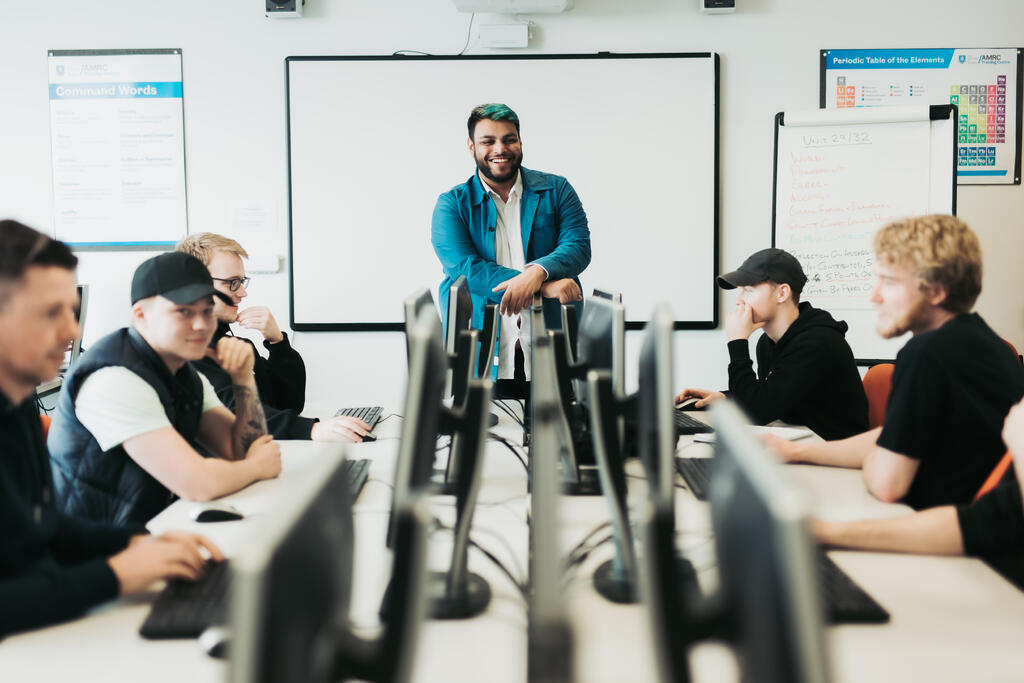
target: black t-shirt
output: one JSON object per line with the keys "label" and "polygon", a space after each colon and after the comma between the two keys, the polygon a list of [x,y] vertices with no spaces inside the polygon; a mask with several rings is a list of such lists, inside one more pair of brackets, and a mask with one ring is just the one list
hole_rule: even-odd
{"label": "black t-shirt", "polygon": [[1002,424],[1011,406],[1024,396],[1024,369],[1008,347],[976,313],[957,316],[936,330],[916,335],[909,340],[897,356],[884,426],[877,442],[879,446],[920,461],[919,469],[903,502],[917,509],[970,502],[1006,450],[1001,438]]}
{"label": "black t-shirt", "polygon": [[961,505],[956,508],[966,555],[980,557],[1017,585],[1024,588],[1024,506],[1018,481],[1012,466],[997,487],[971,505]]}

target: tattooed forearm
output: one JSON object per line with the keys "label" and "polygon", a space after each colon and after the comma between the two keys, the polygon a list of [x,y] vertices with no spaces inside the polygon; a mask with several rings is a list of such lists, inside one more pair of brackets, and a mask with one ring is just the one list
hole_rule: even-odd
{"label": "tattooed forearm", "polygon": [[256,390],[255,386],[234,384],[235,400],[235,422],[232,433],[232,443],[235,460],[244,458],[249,447],[256,439],[267,433],[267,426],[263,408]]}

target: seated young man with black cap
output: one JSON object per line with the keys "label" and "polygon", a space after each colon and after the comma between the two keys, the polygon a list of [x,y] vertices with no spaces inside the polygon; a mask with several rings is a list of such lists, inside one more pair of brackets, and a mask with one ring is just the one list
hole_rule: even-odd
{"label": "seated young man with black cap", "polygon": [[[847,324],[799,299],[807,279],[798,260],[783,250],[771,248],[755,252],[736,270],[718,277],[718,285],[724,289],[740,288],[735,309],[727,315],[725,323],[730,361],[728,368],[730,394],[755,422],[762,424],[776,420],[807,426],[824,439],[845,438],[868,429],[867,401],[852,352],[845,338]],[[696,397],[698,408],[726,395],[722,392],[687,388],[675,398],[677,402]],[[756,346],[757,372],[755,376],[747,340],[757,328],[764,331]]]}
{"label": "seated young man with black cap", "polygon": [[218,548],[199,534],[175,531],[156,536],[146,535],[141,527],[115,525],[79,519],[60,512],[55,502],[42,426],[35,399],[35,386],[56,376],[69,344],[81,334],[74,314],[78,303],[73,276],[77,260],[67,246],[15,221],[0,221],[0,454],[0,637],[69,619],[106,600],[144,590],[155,581],[172,577],[195,578],[204,566],[203,549],[215,560],[224,559]]}
{"label": "seated young man with black cap", "polygon": [[[177,497],[206,501],[235,491],[257,480],[275,477],[281,471],[280,450],[267,431],[253,376],[253,350],[244,340],[221,338],[215,350],[207,348],[217,325],[213,312],[213,296],[222,296],[213,286],[209,273],[200,261],[185,253],[169,252],[147,260],[137,268],[131,286],[132,326],[112,333],[91,346],[67,375],[48,437],[58,503],[66,513],[93,519],[125,523],[144,523]],[[233,380],[236,400],[234,415],[223,406],[208,381],[193,368],[191,362],[213,353]]]}

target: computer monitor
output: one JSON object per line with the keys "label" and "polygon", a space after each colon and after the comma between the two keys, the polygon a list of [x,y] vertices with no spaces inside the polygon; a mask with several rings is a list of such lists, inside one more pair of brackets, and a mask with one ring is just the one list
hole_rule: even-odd
{"label": "computer monitor", "polygon": [[[88,305],[89,286],[86,284],[77,284],[76,286],[79,304],[75,311],[75,316],[81,330],[84,330]],[[70,369],[81,355],[82,343],[82,337],[80,334],[71,344],[68,354],[65,370]]]}
{"label": "computer monitor", "polygon": [[592,297],[611,301],[618,304],[622,304],[622,296],[621,292],[610,290],[606,290],[595,288],[592,291]]}
{"label": "computer monitor", "polygon": [[[429,290],[425,288],[421,288],[409,295],[403,302],[404,317],[406,330],[414,323],[422,310],[433,309],[436,314],[436,309],[433,298]],[[407,360],[408,360],[410,353],[407,334],[406,338]]]}
{"label": "computer monitor", "polygon": [[710,501],[722,602],[727,606],[730,632],[734,633],[741,666],[747,677],[771,683],[815,683],[829,680],[827,649],[824,635],[815,550],[806,527],[807,503],[801,492],[786,477],[782,467],[750,431],[750,423],[733,403],[722,402],[712,406],[711,416],[716,428],[715,467],[710,490]]}
{"label": "computer monitor", "polygon": [[279,683],[295,681],[336,681],[357,678],[380,682],[409,681],[423,609],[425,548],[424,535],[430,516],[426,505],[405,498],[399,507],[394,561],[401,575],[394,585],[401,598],[402,612],[386,626],[381,637],[373,641],[360,640],[350,632],[347,625],[353,570],[353,524],[348,478],[342,459],[325,458],[314,466],[324,468],[323,476],[309,477],[316,482],[289,511],[279,511],[258,543],[251,543],[231,564],[232,577],[230,597],[230,680],[234,683]]}
{"label": "computer monitor", "polygon": [[[542,387],[531,396],[533,415],[533,436],[530,449],[531,508],[530,513],[530,592],[528,612],[528,680],[532,683],[560,683],[573,680],[573,638],[563,597],[563,570],[565,559],[559,550],[561,529],[559,522],[559,462],[564,443],[564,419],[552,382],[536,375],[532,385]],[[541,357],[547,355],[542,348]]]}
{"label": "computer monitor", "polygon": [[673,357],[673,343],[674,321],[672,312],[667,303],[657,303],[651,319],[644,330],[638,366],[639,387],[636,400],[636,433],[637,453],[644,465],[652,495],[658,493],[663,497],[670,497],[674,486],[674,453],[678,438],[674,422],[673,407],[674,390]]}
{"label": "computer monitor", "polygon": [[829,680],[828,651],[825,637],[813,546],[806,527],[806,502],[798,489],[788,482],[781,467],[749,431],[749,424],[735,406],[725,400],[712,406],[712,418],[716,424],[715,467],[710,496],[718,572],[718,591],[703,598],[695,591],[695,581],[680,582],[676,560],[674,513],[671,497],[659,492],[651,501],[644,524],[643,585],[650,617],[657,661],[662,680],[689,681],[687,649],[697,641],[712,637],[730,642],[736,650],[742,679],[778,683],[822,683]]}
{"label": "computer monitor", "polygon": [[[532,378],[530,383],[531,393],[530,398],[531,420],[536,430],[537,411],[549,403],[556,405],[556,413],[547,419],[553,424],[547,426],[558,434],[560,446],[559,451],[563,477],[563,491],[570,494],[577,493],[581,484],[580,471],[575,452],[573,434],[564,412],[558,384],[553,337],[546,332],[539,337],[535,331],[532,343]],[[532,460],[533,450],[531,445],[530,454]]]}
{"label": "computer monitor", "polygon": [[631,603],[637,600],[637,569],[634,543],[628,515],[626,478],[620,420],[620,401],[614,390],[611,372],[590,370],[587,377],[591,437],[602,491],[609,508],[614,550],[613,558],[600,565],[594,573],[594,588],[605,598],[618,603]]}
{"label": "computer monitor", "polygon": [[467,570],[469,537],[481,482],[481,477],[488,426],[488,410],[493,384],[490,379],[475,379],[470,381],[464,406],[447,409],[442,419],[453,437],[446,472],[447,491],[455,495],[456,518],[453,534],[453,548],[448,572],[433,572],[430,577],[430,615],[435,618],[448,619],[472,617],[485,610],[492,594],[485,579]]}
{"label": "computer monitor", "polygon": [[[433,311],[424,307],[412,323],[406,325],[407,345],[409,352],[409,370],[394,482],[393,503],[405,499],[412,493],[427,490],[433,473],[443,396],[446,361],[441,342],[440,321]],[[388,534],[388,546],[393,538],[394,517],[393,513]]]}
{"label": "computer monitor", "polygon": [[[577,362],[590,370],[603,370],[612,373],[613,387],[619,396],[625,393],[625,310],[622,304],[610,298],[595,297],[586,300],[578,334],[577,351]],[[586,404],[586,385],[581,379],[576,385],[576,395],[582,403]]]}
{"label": "computer monitor", "polygon": [[461,276],[449,287],[448,304],[445,321],[445,350],[448,355],[451,370],[446,381],[445,396],[453,396],[455,405],[460,405],[464,399],[467,383],[478,372],[479,337],[472,328],[473,302],[466,276]]}
{"label": "computer monitor", "polygon": [[569,362],[574,363],[576,362],[578,350],[578,329],[579,325],[577,305],[571,304],[562,304],[561,311],[562,328],[565,332],[565,336],[567,344]]}
{"label": "computer monitor", "polygon": [[483,323],[479,331],[479,341],[478,366],[476,376],[480,378],[486,378],[491,376],[491,370],[494,364],[498,327],[500,319],[497,304],[490,304],[485,306]]}

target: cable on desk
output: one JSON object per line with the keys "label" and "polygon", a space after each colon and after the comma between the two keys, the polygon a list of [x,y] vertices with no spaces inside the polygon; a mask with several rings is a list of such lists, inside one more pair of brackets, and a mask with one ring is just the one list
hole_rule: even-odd
{"label": "cable on desk", "polygon": [[378,424],[379,424],[392,417],[396,417],[400,419],[404,419],[404,417],[400,414],[392,412],[378,420]]}
{"label": "cable on desk", "polygon": [[500,409],[520,426],[525,427],[524,421],[505,403],[505,399],[492,399],[491,403]]}
{"label": "cable on desk", "polygon": [[488,438],[499,442],[506,446],[516,457],[521,463],[528,476],[529,474],[529,467],[522,455],[517,451],[513,444],[503,437],[494,433],[490,432],[488,434]]}
{"label": "cable on desk", "polygon": [[502,544],[508,555],[509,563],[514,565],[516,574],[522,576],[526,574],[516,558],[515,552],[505,537],[494,530],[481,527],[478,525],[474,525],[474,529],[476,533],[484,533],[495,539]]}
{"label": "cable on desk", "polygon": [[[526,585],[515,577],[505,564],[500,561],[496,556],[477,542],[470,536],[468,540],[469,545],[477,549],[501,571],[502,571],[518,590],[523,595],[524,599],[528,599],[528,594]],[[433,529],[438,530],[454,531],[453,527],[443,524],[435,516],[434,520]]]}
{"label": "cable on desk", "polygon": [[566,571],[567,572],[578,566],[583,564],[592,552],[601,546],[610,541],[615,537],[611,533],[590,545],[582,549],[574,557],[571,553],[567,560]]}
{"label": "cable on desk", "polygon": [[586,536],[567,554],[571,559],[576,553],[580,552],[597,533],[611,526],[611,522],[606,520],[586,534]]}

